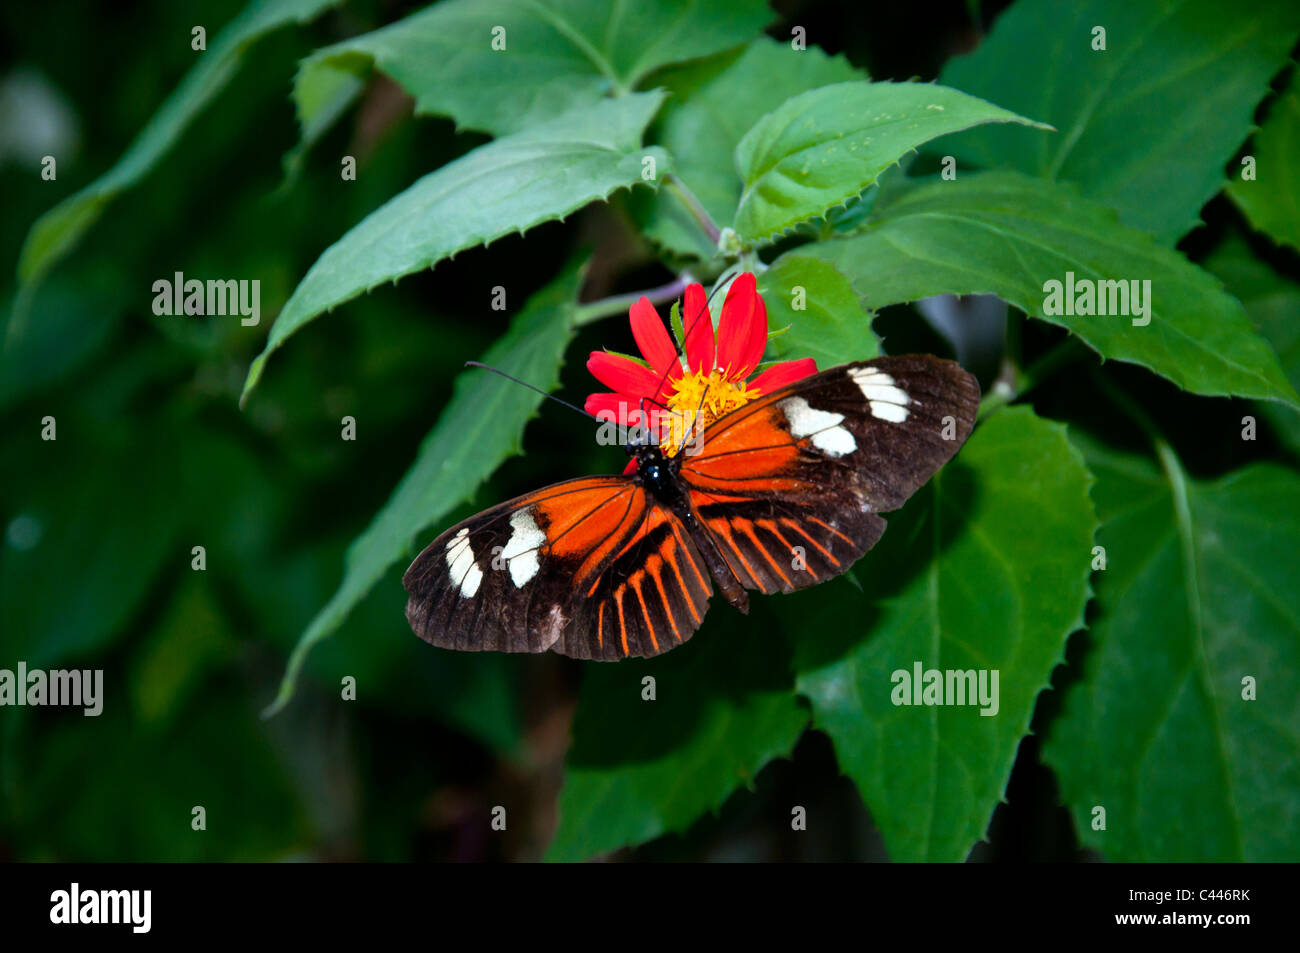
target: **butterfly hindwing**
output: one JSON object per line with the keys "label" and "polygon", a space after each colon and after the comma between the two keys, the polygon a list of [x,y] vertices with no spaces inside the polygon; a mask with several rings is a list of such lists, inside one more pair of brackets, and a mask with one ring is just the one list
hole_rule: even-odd
{"label": "butterfly hindwing", "polygon": [[715,421],[704,433],[697,452],[684,458],[680,473],[701,523],[710,530],[741,585],[765,592],[790,591],[812,585],[844,571],[876,542],[886,526],[877,513],[896,509],[957,451],[972,430],[980,394],[975,379],[953,362],[929,356],[903,356],[850,364],[824,371],[766,395]]}
{"label": "butterfly hindwing", "polygon": [[599,574],[574,581],[578,600],[574,608],[574,621],[554,649],[572,657],[607,660],[658,655],[686,641],[700,626],[712,592],[712,580],[696,546],[680,519],[665,507],[652,503],[645,511],[639,527],[622,542],[614,559]]}
{"label": "butterfly hindwing", "polygon": [[712,533],[730,569],[742,586],[765,593],[790,592],[823,582],[843,572],[876,543],[885,528],[885,521],[873,512],[862,510],[854,499],[846,496],[835,503],[835,497],[821,491],[814,506],[772,498],[720,497],[707,491],[692,491],[701,523]]}
{"label": "butterfly hindwing", "polygon": [[416,558],[402,579],[409,594],[407,616],[414,631],[431,644],[450,649],[519,652],[555,651],[585,659],[658,654],[689,638],[702,618],[711,589],[699,556],[679,520],[628,477],[610,476],[566,481],[493,507],[445,531]]}

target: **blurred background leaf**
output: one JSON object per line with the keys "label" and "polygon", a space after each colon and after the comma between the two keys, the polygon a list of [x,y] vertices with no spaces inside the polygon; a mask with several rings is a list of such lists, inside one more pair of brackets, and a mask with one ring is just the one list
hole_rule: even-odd
{"label": "blurred background leaf", "polygon": [[202,48],[193,49],[198,38],[191,34],[191,44],[197,63],[158,110],[114,167],[86,188],[43,215],[31,228],[18,264],[20,278],[28,285],[38,280],[58,258],[66,254],[100,215],[104,206],[120,192],[139,183],[164,153],[174,146],[184,128],[192,122],[212,98],[220,93],[232,72],[238,68],[246,48],[267,33],[291,23],[308,21],[342,0],[254,0],[220,32],[214,30],[209,47],[207,38],[208,24],[197,23],[204,30]]}

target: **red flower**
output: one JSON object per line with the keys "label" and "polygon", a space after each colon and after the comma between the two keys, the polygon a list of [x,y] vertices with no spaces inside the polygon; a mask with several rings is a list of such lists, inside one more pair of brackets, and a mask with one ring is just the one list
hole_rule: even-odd
{"label": "red flower", "polygon": [[627,427],[645,424],[656,430],[667,455],[676,454],[690,432],[699,432],[713,420],[761,395],[817,372],[815,360],[808,358],[774,364],[748,381],[761,359],[768,336],[766,306],[757,292],[754,274],[743,273],[733,281],[724,302],[716,336],[703,287],[695,283],[685,289],[682,315],[685,334],[685,366],[652,303],[643,296],[629,309],[633,337],[648,366],[622,355],[593,351],[586,365],[591,373],[614,392],[590,394],[585,405],[588,412]]}

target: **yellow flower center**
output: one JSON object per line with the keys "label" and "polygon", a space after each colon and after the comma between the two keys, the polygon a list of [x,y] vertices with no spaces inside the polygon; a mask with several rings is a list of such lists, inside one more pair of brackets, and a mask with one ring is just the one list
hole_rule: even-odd
{"label": "yellow flower center", "polygon": [[727,380],[723,370],[717,369],[708,374],[688,371],[673,382],[674,391],[668,398],[670,433],[663,434],[661,447],[666,456],[675,456],[691,436],[698,437],[711,422],[761,395],[758,389],[747,388],[745,381],[734,382]]}

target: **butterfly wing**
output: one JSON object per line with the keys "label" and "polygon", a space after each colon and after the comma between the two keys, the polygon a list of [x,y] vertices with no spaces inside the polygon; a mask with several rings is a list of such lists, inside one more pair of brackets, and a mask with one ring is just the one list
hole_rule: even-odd
{"label": "butterfly wing", "polygon": [[712,592],[712,580],[694,540],[679,518],[666,508],[645,496],[648,502],[634,531],[624,536],[598,571],[574,576],[574,621],[562,635],[554,650],[573,657],[605,660],[658,655],[688,640],[700,625]]}
{"label": "butterfly wing", "polygon": [[698,455],[687,451],[678,474],[698,524],[689,527],[628,476],[592,477],[561,483],[493,507],[447,530],[419,555],[405,574],[408,619],[419,636],[447,649],[525,652],[555,651],[574,657],[605,660],[659,654],[688,639],[700,625],[712,591],[711,578],[694,533],[709,533],[702,542],[744,586],[765,592],[790,591],[820,582],[842,572],[877,541],[886,524],[878,514],[897,508],[957,451],[972,429],[979,398],[978,384],[956,364],[931,357],[889,357],[831,369],[764,396],[714,422],[704,433]]}
{"label": "butterfly wing", "polygon": [[878,513],[897,509],[957,451],[972,431],[980,397],[977,381],[956,363],[927,355],[908,355],[843,365],[793,383],[719,418],[704,432],[696,454],[685,456],[679,473],[701,523],[710,531],[741,585],[767,593],[805,588],[841,573],[877,542],[886,525]]}
{"label": "butterfly wing", "polygon": [[627,476],[601,476],[567,481],[519,497],[475,515],[441,534],[413,562],[402,580],[409,594],[407,618],[417,635],[439,647],[473,651],[540,652],[550,650],[581,658],[613,659],[658,654],[689,638],[703,617],[712,590],[697,549],[679,520]]}

